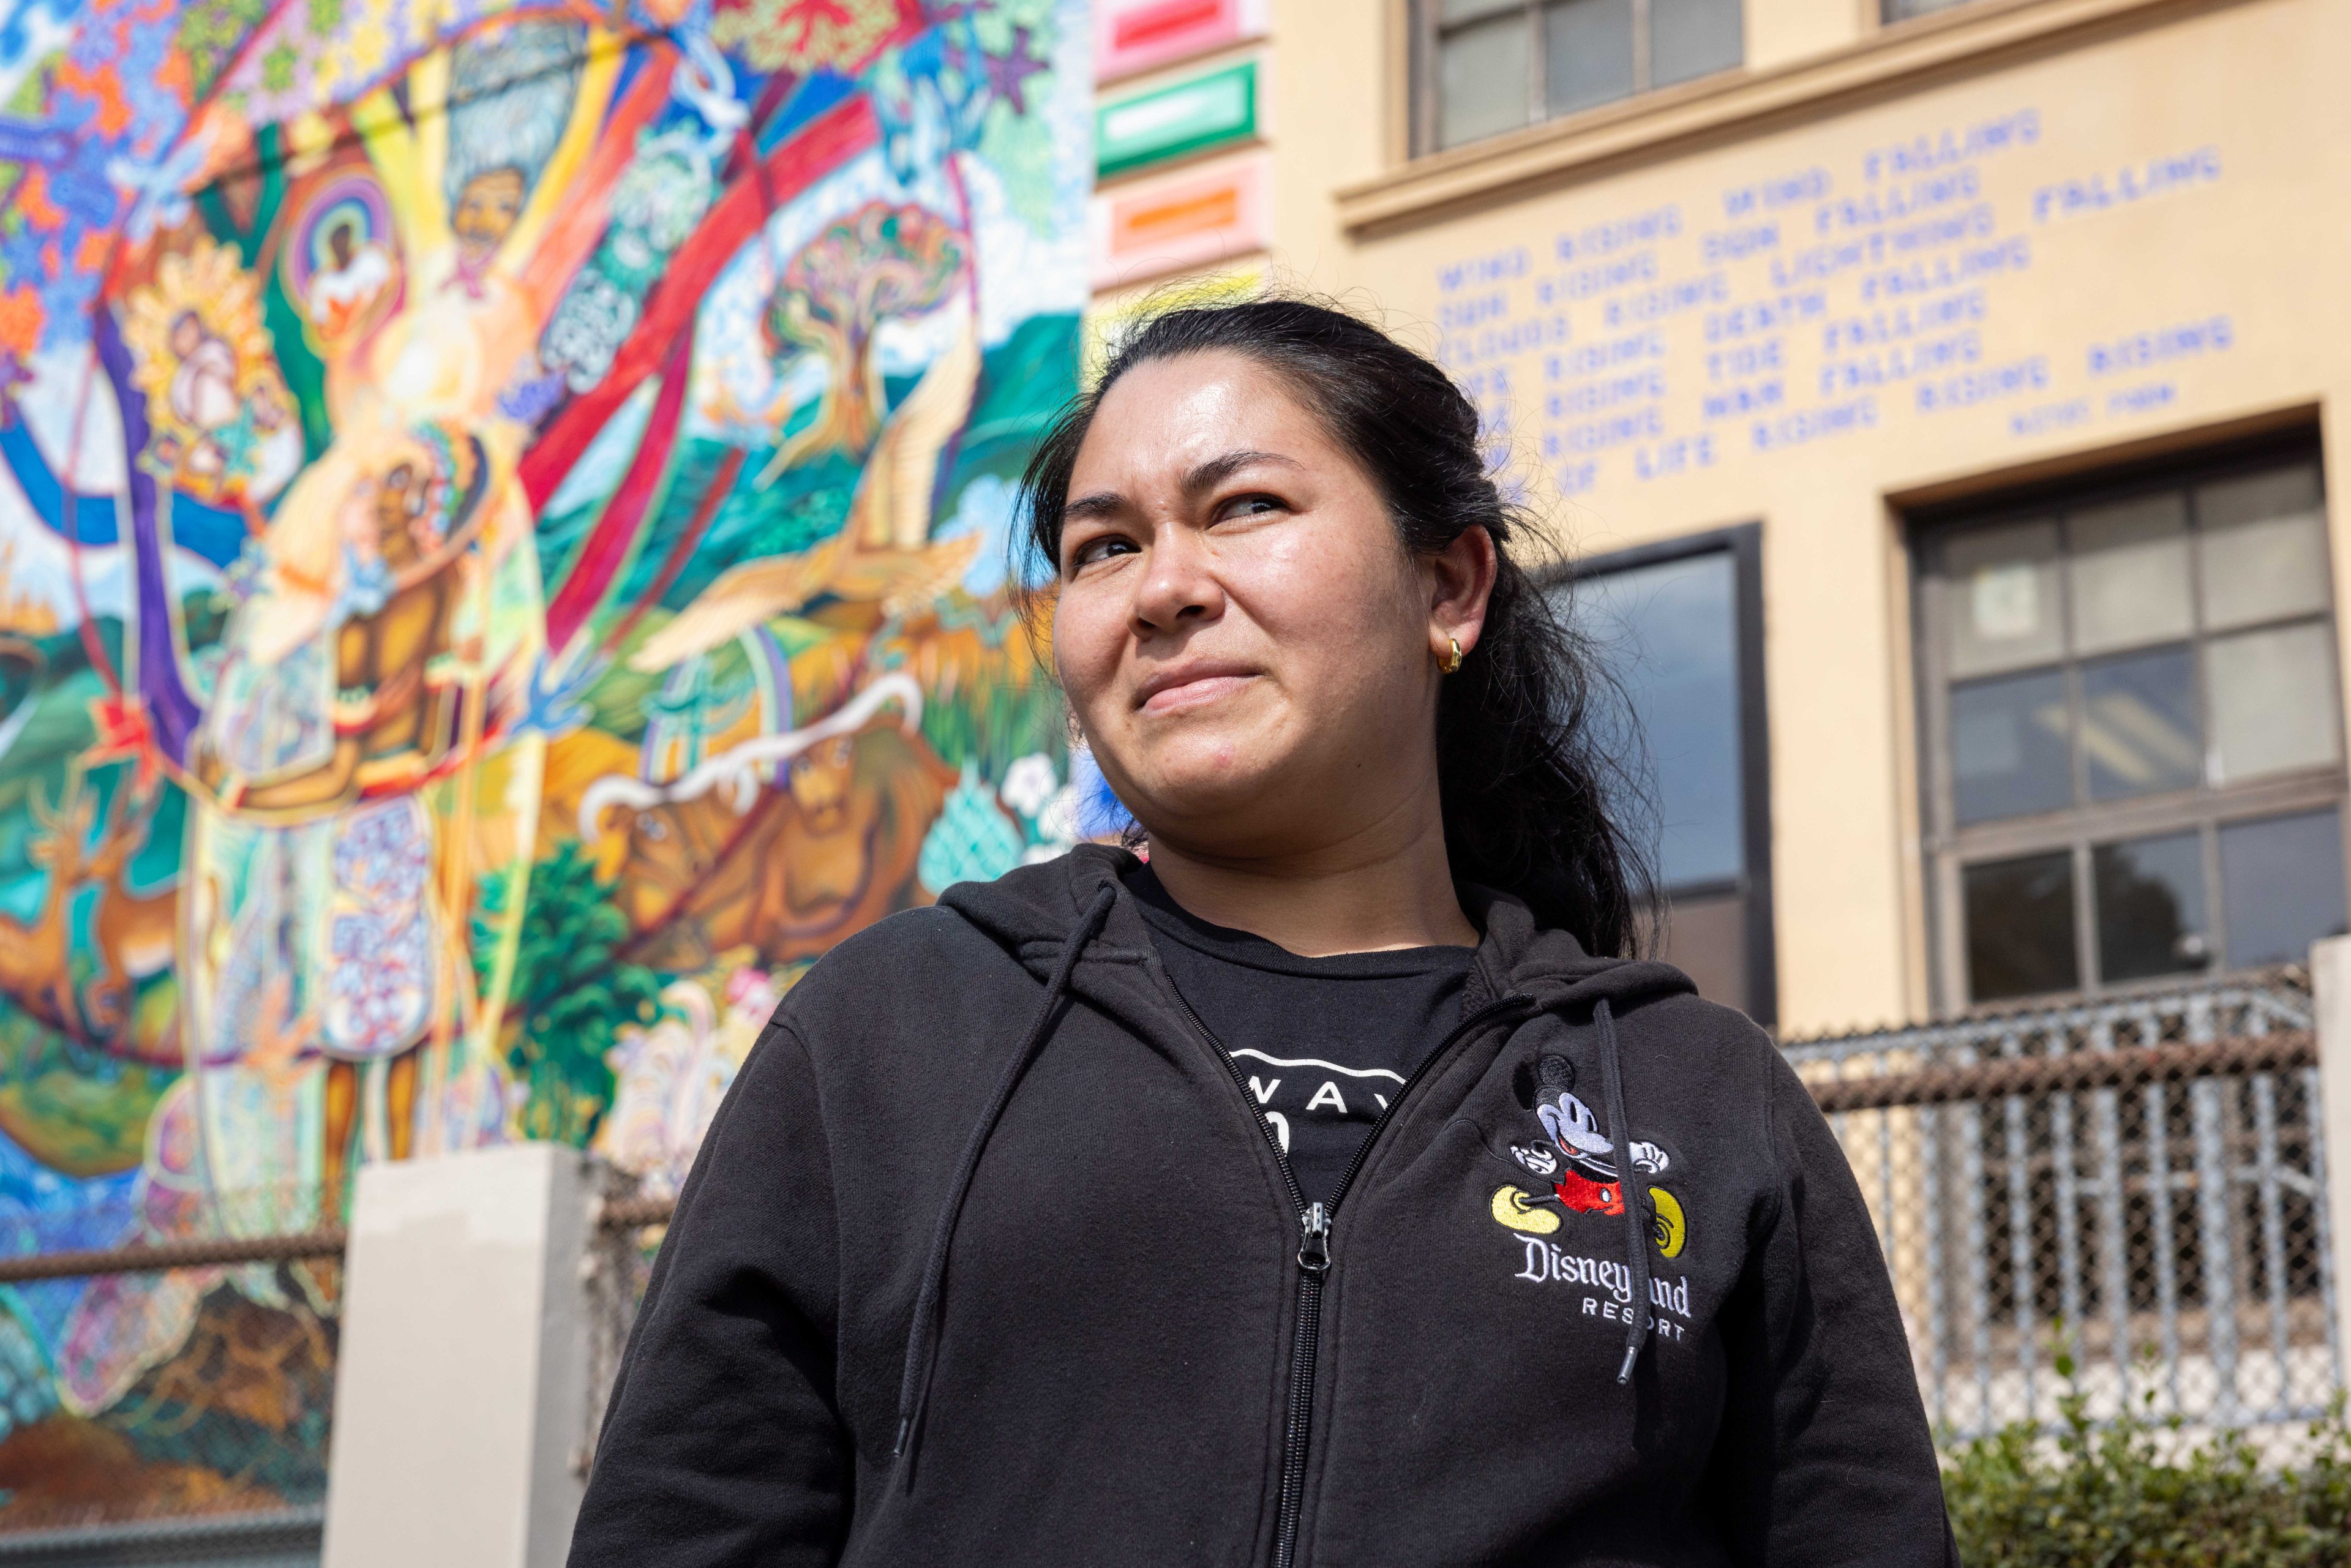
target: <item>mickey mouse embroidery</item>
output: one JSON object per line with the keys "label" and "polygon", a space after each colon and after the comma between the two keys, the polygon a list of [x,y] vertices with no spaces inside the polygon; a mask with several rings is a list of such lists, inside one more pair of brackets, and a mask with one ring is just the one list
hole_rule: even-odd
{"label": "mickey mouse embroidery", "polygon": [[[1547,1137],[1543,1142],[1509,1144],[1509,1155],[1528,1173],[1550,1184],[1550,1195],[1531,1192],[1514,1183],[1496,1188],[1489,1204],[1493,1219],[1509,1229],[1533,1234],[1552,1234],[1562,1226],[1562,1211],[1621,1216],[1625,1209],[1625,1185],[1613,1157],[1616,1148],[1588,1105],[1573,1092],[1576,1076],[1573,1063],[1562,1055],[1545,1053],[1537,1058],[1532,1073],[1532,1111]],[[1662,1186],[1646,1186],[1651,1237],[1663,1258],[1677,1257],[1687,1244],[1687,1222],[1681,1204]],[[1653,1141],[1636,1140],[1629,1147],[1631,1165],[1639,1176],[1662,1176],[1673,1162],[1667,1153]]]}

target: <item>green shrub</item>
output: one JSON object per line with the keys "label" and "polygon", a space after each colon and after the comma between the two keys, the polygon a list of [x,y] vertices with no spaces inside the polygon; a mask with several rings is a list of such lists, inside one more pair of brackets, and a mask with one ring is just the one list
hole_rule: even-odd
{"label": "green shrub", "polygon": [[[1967,1568],[2323,1568],[2351,1565],[2351,1433],[2340,1398],[2328,1416],[2312,1425],[2296,1463],[2267,1468],[2243,1435],[2231,1430],[2192,1444],[2181,1436],[2178,1419],[2158,1422],[2134,1411],[2113,1422],[2094,1422],[2078,1393],[2063,1399],[2060,1429],[2049,1436],[2022,1425],[1945,1449],[1945,1489],[1954,1531]],[[2072,1375],[2062,1357],[2058,1375]]]}

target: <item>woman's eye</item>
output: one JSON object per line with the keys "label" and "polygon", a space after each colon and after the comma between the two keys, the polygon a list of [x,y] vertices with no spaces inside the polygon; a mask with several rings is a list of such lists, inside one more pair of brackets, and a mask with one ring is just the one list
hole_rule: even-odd
{"label": "woman's eye", "polygon": [[1070,558],[1071,570],[1116,555],[1134,553],[1137,547],[1131,540],[1114,536],[1106,536],[1082,542],[1073,550]]}
{"label": "woman's eye", "polygon": [[1268,516],[1289,510],[1286,504],[1278,497],[1270,495],[1255,494],[1233,497],[1217,507],[1217,516],[1222,518]]}

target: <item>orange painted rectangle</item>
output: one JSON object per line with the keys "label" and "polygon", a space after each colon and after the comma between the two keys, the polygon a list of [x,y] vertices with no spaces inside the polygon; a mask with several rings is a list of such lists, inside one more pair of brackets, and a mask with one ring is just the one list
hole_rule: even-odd
{"label": "orange painted rectangle", "polygon": [[1171,201],[1134,206],[1124,211],[1114,210],[1112,244],[1114,251],[1128,250],[1138,245],[1198,233],[1204,230],[1238,224],[1240,216],[1240,193],[1229,185]]}
{"label": "orange painted rectangle", "polygon": [[1092,227],[1095,288],[1113,287],[1268,248],[1270,243],[1270,162],[1267,153],[1258,152],[1154,181],[1117,186],[1094,197]]}

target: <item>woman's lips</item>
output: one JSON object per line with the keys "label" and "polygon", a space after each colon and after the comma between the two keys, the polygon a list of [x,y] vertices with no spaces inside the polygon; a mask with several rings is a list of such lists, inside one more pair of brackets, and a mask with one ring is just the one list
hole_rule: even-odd
{"label": "woman's lips", "polygon": [[1140,709],[1146,714],[1167,715],[1215,703],[1238,690],[1256,677],[1255,672],[1228,668],[1205,668],[1167,672],[1144,683]]}

